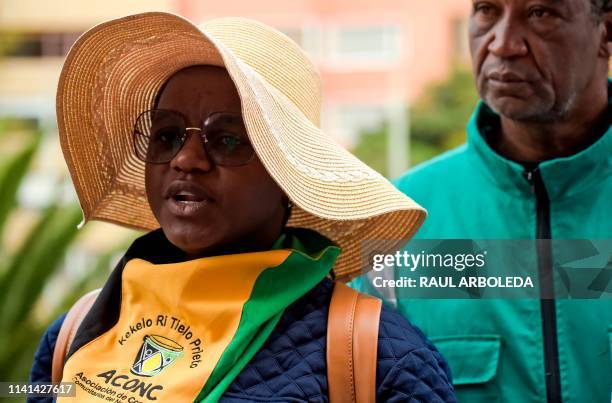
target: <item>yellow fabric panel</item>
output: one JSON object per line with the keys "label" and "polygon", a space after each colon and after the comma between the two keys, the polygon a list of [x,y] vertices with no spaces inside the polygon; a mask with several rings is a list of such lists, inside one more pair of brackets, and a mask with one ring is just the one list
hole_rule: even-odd
{"label": "yellow fabric panel", "polygon": [[[110,330],[80,348],[66,362],[62,382],[77,382],[77,402],[117,401],[122,402],[176,401],[193,401],[207,380],[222,354],[236,333],[240,320],[243,306],[250,296],[256,280],[265,269],[282,264],[292,251],[286,250],[271,251],[211,257],[173,264],[155,265],[141,259],[133,259],[126,264],[122,276],[122,296],[119,321]],[[60,398],[57,402],[72,402],[74,398]]]}

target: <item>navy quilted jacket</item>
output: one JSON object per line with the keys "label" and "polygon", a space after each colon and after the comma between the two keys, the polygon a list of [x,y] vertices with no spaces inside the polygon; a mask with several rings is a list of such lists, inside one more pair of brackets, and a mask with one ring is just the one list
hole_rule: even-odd
{"label": "navy quilted jacket", "polygon": [[[274,331],[261,349],[230,386],[222,398],[221,402],[328,402],[328,389],[326,373],[326,340],[327,316],[333,285],[332,280],[326,279],[287,308]],[[383,306],[379,331],[377,375],[376,379],[377,401],[384,402],[456,402],[448,366],[436,348],[428,341],[420,330],[410,324],[399,314],[390,308]],[[52,352],[64,315],[52,323],[43,336],[34,360],[30,381],[50,382]]]}

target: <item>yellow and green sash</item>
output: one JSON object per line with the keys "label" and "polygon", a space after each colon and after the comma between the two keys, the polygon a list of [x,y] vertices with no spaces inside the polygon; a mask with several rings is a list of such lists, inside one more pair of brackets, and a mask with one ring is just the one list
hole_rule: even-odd
{"label": "yellow and green sash", "polygon": [[[70,353],[63,372],[63,382],[76,382],[78,402],[217,401],[230,384],[269,337],[286,308],[321,281],[331,270],[340,250],[325,238],[311,231],[291,230],[277,242],[275,250],[208,257],[182,262],[155,264],[141,258],[126,259],[115,271],[121,275],[110,279],[77,334],[77,348]],[[97,328],[96,315],[103,324],[110,314],[116,316],[111,327],[93,333],[86,327]],[[120,303],[113,309],[112,295],[120,297]],[[105,296],[109,297],[106,310],[101,302]]]}

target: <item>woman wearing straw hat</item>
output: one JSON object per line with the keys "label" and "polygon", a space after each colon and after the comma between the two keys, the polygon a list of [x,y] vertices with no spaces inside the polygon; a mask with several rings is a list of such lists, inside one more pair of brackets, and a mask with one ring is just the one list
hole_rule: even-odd
{"label": "woman wearing straw hat", "polygon": [[[367,304],[355,296],[348,326],[367,328],[367,317],[376,323],[373,348],[367,351],[352,339],[343,339],[344,326],[336,312],[342,298],[353,294],[330,278],[343,281],[359,274],[361,240],[409,239],[424,219],[425,211],[319,130],[320,79],[311,62],[289,38],[265,25],[247,19],[217,19],[199,26],[169,13],[145,13],[110,21],[88,31],[73,46],[63,68],[57,94],[57,114],[63,150],[86,220],[98,219],[149,231],[130,246],[101,291],[76,323],[62,326],[64,316],[51,325],[39,346],[30,380],[49,381],[60,344],[68,350],[60,355],[59,380],[75,383],[78,401],[280,401],[449,401],[455,401],[446,362],[421,333],[388,307],[363,317]],[[361,354],[371,358],[373,371],[365,376],[360,369],[369,365]],[[70,341],[65,345],[62,332],[72,325]],[[369,398],[359,397],[371,385]]]}

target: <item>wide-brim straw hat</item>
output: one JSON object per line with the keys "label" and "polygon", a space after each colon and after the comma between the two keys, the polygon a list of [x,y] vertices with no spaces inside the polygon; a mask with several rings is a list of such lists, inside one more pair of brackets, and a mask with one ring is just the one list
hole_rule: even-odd
{"label": "wide-brim straw hat", "polygon": [[313,229],[330,238],[343,249],[334,268],[336,278],[346,280],[358,274],[362,268],[360,257],[362,241],[367,241],[370,248],[383,252],[391,245],[387,240],[409,240],[425,219],[425,210],[395,188],[383,177],[340,146],[319,128],[321,87],[319,74],[304,52],[289,38],[273,28],[252,20],[240,18],[215,19],[198,26],[181,16],[162,12],[149,12],[108,21],[94,27],[81,36],[70,50],[62,70],[57,93],[57,116],[62,149],[83,210],[84,222],[95,219],[144,230],[151,230],[159,227],[146,199],[144,180],[144,165],[133,152],[132,133],[135,120],[140,113],[153,107],[155,97],[162,84],[176,71],[191,65],[216,65],[226,68],[240,95],[243,118],[254,149],[267,171],[294,204],[288,225]]}

